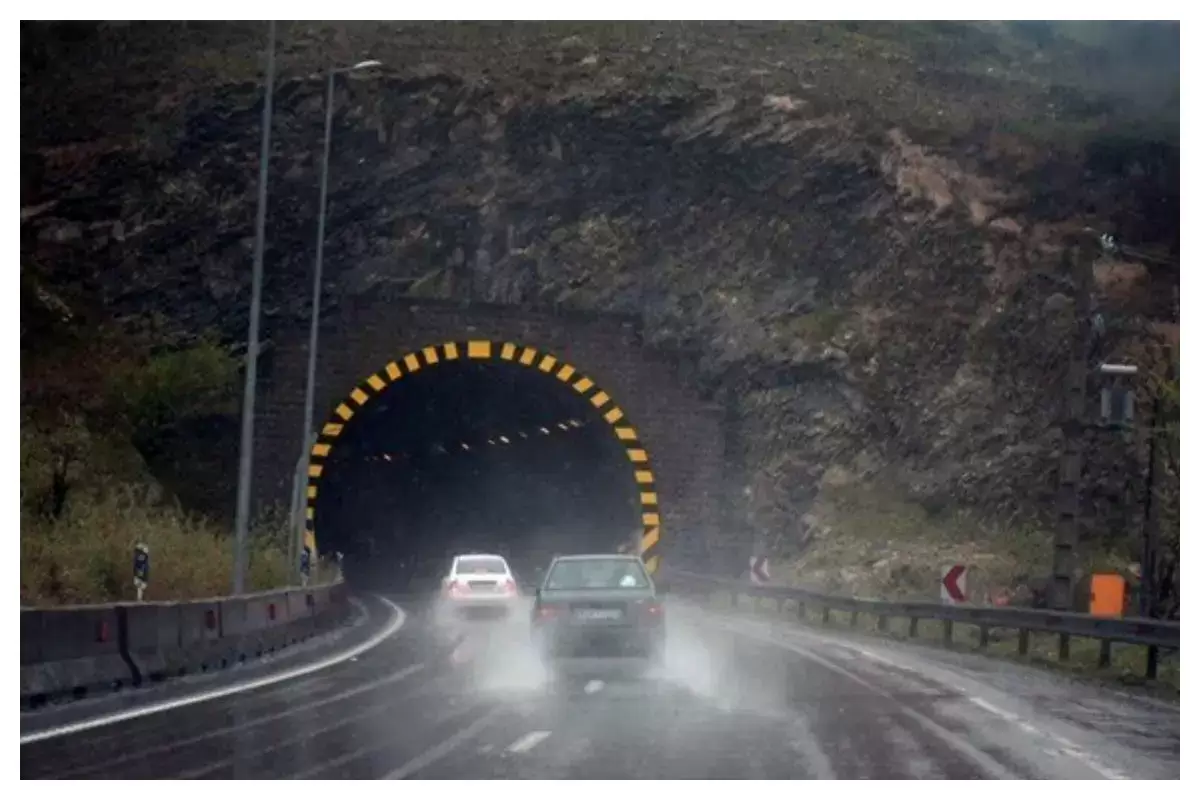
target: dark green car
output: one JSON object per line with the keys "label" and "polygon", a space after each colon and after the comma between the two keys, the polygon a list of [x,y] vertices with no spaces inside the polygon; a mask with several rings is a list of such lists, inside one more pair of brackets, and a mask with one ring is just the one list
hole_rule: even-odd
{"label": "dark green car", "polygon": [[535,644],[546,661],[553,664],[575,659],[640,659],[648,665],[659,663],[664,655],[666,640],[665,612],[655,586],[639,557],[628,554],[563,556],[553,559],[537,592],[532,614],[532,630]]}

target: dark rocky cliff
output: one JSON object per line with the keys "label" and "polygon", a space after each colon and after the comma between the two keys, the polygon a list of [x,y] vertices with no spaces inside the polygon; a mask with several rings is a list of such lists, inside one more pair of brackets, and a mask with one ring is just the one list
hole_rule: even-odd
{"label": "dark rocky cliff", "polygon": [[[1062,40],[1061,53],[977,26],[801,26],[783,29],[720,26],[470,27],[282,25],[271,173],[265,301],[268,334],[303,323],[307,308],[315,224],[323,97],[319,65],[380,57],[386,67],[339,80],[327,244],[329,301],[388,282],[415,294],[639,313],[654,344],[677,356],[689,381],[729,404],[740,447],[745,524],[794,544],[820,523],[809,514],[821,488],[885,484],[930,511],[967,508],[987,519],[1039,524],[1050,518],[1060,436],[1055,423],[1074,313],[1070,275],[1060,256],[1066,237],[1089,227],[1171,258],[1178,250],[1178,146],[1142,107],[1071,82],[1104,65],[1091,49]],[[233,342],[244,336],[260,133],[263,25],[23,28],[22,125],[22,263],[50,287],[70,285],[131,327],[159,314],[184,338],[214,329]],[[1098,357],[1135,357],[1156,370],[1163,357],[1155,342],[1178,335],[1178,273],[1157,263],[1105,257],[1097,266],[1095,305],[1108,319]],[[1131,523],[1129,458],[1139,459],[1137,443],[1100,442],[1089,489],[1090,531],[1120,536]]]}

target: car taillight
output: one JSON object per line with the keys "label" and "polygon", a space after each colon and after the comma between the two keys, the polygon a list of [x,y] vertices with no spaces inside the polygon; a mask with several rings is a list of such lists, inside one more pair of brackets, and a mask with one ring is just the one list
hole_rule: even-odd
{"label": "car taillight", "polygon": [[542,621],[547,621],[556,618],[560,613],[560,609],[555,606],[544,605],[538,607],[536,613],[537,620]]}
{"label": "car taillight", "polygon": [[513,580],[509,579],[504,582],[502,587],[502,591],[506,594],[515,594],[517,590],[516,584]]}
{"label": "car taillight", "polygon": [[653,618],[662,618],[663,614],[663,609],[662,605],[656,602],[650,602],[642,605],[642,611],[644,615]]}
{"label": "car taillight", "polygon": [[457,580],[451,580],[447,585],[447,593],[452,596],[459,594],[464,588]]}

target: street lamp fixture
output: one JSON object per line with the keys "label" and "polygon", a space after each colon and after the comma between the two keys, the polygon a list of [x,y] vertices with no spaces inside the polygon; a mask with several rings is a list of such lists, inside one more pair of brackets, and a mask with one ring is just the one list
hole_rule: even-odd
{"label": "street lamp fixture", "polygon": [[1117,428],[1126,428],[1132,425],[1134,418],[1134,404],[1135,396],[1134,389],[1123,379],[1138,375],[1138,368],[1134,365],[1105,363],[1100,365],[1099,371],[1106,379],[1100,390],[1101,407],[1100,412],[1102,425]]}
{"label": "street lamp fixture", "polygon": [[382,66],[382,62],[377,60],[365,60],[348,67],[338,68],[331,71],[337,74]]}
{"label": "street lamp fixture", "polygon": [[250,313],[243,399],[241,414],[241,431],[234,534],[235,543],[233,585],[232,589],[234,596],[244,592],[248,560],[247,545],[248,538],[253,460],[254,423],[257,373],[265,240],[265,228],[275,73],[276,21],[269,21],[264,106],[263,104],[259,179],[255,228]]}
{"label": "street lamp fixture", "polygon": [[[300,481],[306,480],[311,449],[315,442],[313,423],[321,293],[323,277],[323,257],[328,188],[328,179],[333,120],[335,77],[340,74],[382,66],[382,62],[375,60],[365,60],[347,67],[331,68],[327,71],[323,149],[320,182],[318,221],[308,359],[302,439],[302,450],[300,459],[305,468],[298,473]],[[296,510],[297,537],[303,537],[305,525],[298,506]]]}

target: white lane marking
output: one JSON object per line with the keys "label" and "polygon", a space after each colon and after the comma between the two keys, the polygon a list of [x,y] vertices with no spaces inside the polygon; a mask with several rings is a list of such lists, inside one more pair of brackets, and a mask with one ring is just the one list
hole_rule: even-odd
{"label": "white lane marking", "polygon": [[539,730],[528,733],[508,746],[507,751],[511,753],[523,753],[527,752],[535,747],[551,735],[550,731]]}
{"label": "white lane marking", "polygon": [[1057,744],[1060,752],[1081,762],[1105,778],[1111,780],[1122,780],[1127,779],[1124,775],[1106,767],[1065,737],[1039,729],[1016,714],[999,708],[981,698],[972,696],[967,698],[972,704],[989,712],[998,717],[1018,726],[1027,733],[1048,738]]}
{"label": "white lane marking", "polygon": [[[360,758],[366,754],[379,750],[381,746],[380,741],[373,741],[365,744],[361,747],[355,748],[334,759],[311,764],[308,768],[291,777],[296,780],[306,780]],[[462,708],[450,708],[437,715],[431,720],[426,720],[427,724],[438,725],[458,719],[472,713],[473,707]],[[343,725],[352,725],[358,720],[347,720]]]}
{"label": "white lane marking", "polygon": [[[1064,737],[1038,728],[1017,716],[1002,710],[979,698],[967,696],[969,700],[976,705],[1014,723],[1026,732],[1050,739],[1057,744],[1054,750],[1060,754],[1074,758],[1104,778],[1112,780],[1127,780],[1128,776],[1106,767],[1095,758]],[[715,614],[710,616],[708,623],[732,633],[754,638],[764,643],[782,647],[809,658],[847,676],[873,691],[887,697],[892,695],[813,652],[810,648],[756,632],[751,632],[740,626],[736,618]],[[901,707],[914,720],[932,730],[948,735],[947,742],[962,750],[952,733],[915,710],[900,702]],[[963,687],[948,681],[942,681],[946,686],[966,695],[968,691]],[[807,639],[816,639],[822,643],[836,645],[841,644],[826,637],[815,637],[808,634]],[[968,745],[964,745],[982,756],[987,755]],[[865,654],[865,648],[851,648]],[[998,762],[986,757],[998,766]]]}
{"label": "white lane marking", "polygon": [[1076,746],[1068,740],[1055,734],[1048,734],[1050,738],[1059,744],[1062,752],[1076,759],[1103,777],[1109,780],[1127,780],[1126,776],[1119,772],[1108,768],[1086,752]]}
{"label": "white lane marking", "polygon": [[384,776],[384,780],[401,780],[443,758],[468,741],[480,732],[498,716],[498,709],[494,709],[483,716],[476,719],[473,723],[442,742],[419,755]]}
{"label": "white lane marking", "polygon": [[[189,746],[210,739],[233,733],[241,733],[293,715],[329,705],[404,679],[424,669],[424,664],[419,663],[365,684],[358,684],[349,689],[334,695],[303,703],[286,705],[285,710],[265,716],[258,716],[249,722],[228,725],[220,728],[209,729],[202,733],[182,740],[171,740],[166,744],[147,749],[139,749],[107,761],[103,766],[110,767]],[[70,777],[95,771],[97,767],[93,764],[70,769],[59,777]]]}
{"label": "white lane marking", "polygon": [[765,633],[749,631],[717,618],[711,624],[733,633],[770,645],[787,649],[821,665],[857,683],[873,693],[895,703],[901,712],[964,756],[972,760],[987,773],[1003,780],[1016,779],[1016,775],[985,752],[977,748],[940,724],[894,696],[891,692],[874,684],[831,660],[796,644]]}
{"label": "white lane marking", "polygon": [[[301,733],[290,738],[274,740],[270,746],[252,753],[258,757],[310,740],[318,735],[323,735],[394,711],[396,706],[382,701],[366,710],[337,718],[341,721],[313,728],[303,725],[295,726]],[[253,727],[258,727],[301,711],[332,704],[348,697],[363,693],[386,683],[394,683],[422,669],[424,665],[419,664],[391,675],[383,681],[376,681],[356,687],[352,690],[304,707],[294,707],[285,712],[258,719],[251,723],[240,726],[230,726],[228,730],[237,732],[235,736]],[[240,750],[229,758],[210,762],[197,769],[177,775],[173,779],[184,780],[195,779],[234,763],[247,754]],[[394,695],[390,699],[409,702],[427,693],[428,689],[426,685],[414,693]],[[219,735],[225,731],[218,731],[198,737],[191,742],[173,743],[167,750],[176,748]],[[315,766],[314,772],[331,765],[323,763]],[[362,751],[354,751],[349,755],[356,758]],[[308,777],[304,774],[291,777],[296,778]],[[145,752],[134,754],[144,756]]]}
{"label": "white lane marking", "polygon": [[860,648],[851,648],[860,655],[866,658],[891,667],[903,670],[905,668],[893,661],[869,650]]}
{"label": "white lane marking", "polygon": [[1016,723],[1020,722],[1019,716],[1013,713],[1001,709],[981,698],[972,696],[967,698],[969,702],[984,710],[1009,722]]}
{"label": "white lane marking", "polygon": [[319,661],[279,673],[221,688],[198,693],[141,707],[92,718],[44,730],[22,735],[20,741],[21,745],[42,741],[135,719],[256,689],[304,676],[349,660],[374,648],[399,631],[406,620],[406,615],[401,608],[386,598],[378,597],[392,612],[392,618],[384,628],[369,640],[338,654]]}
{"label": "white lane marking", "polygon": [[584,690],[586,694],[593,694],[601,691],[604,687],[604,682],[600,680],[591,680],[585,685]]}

